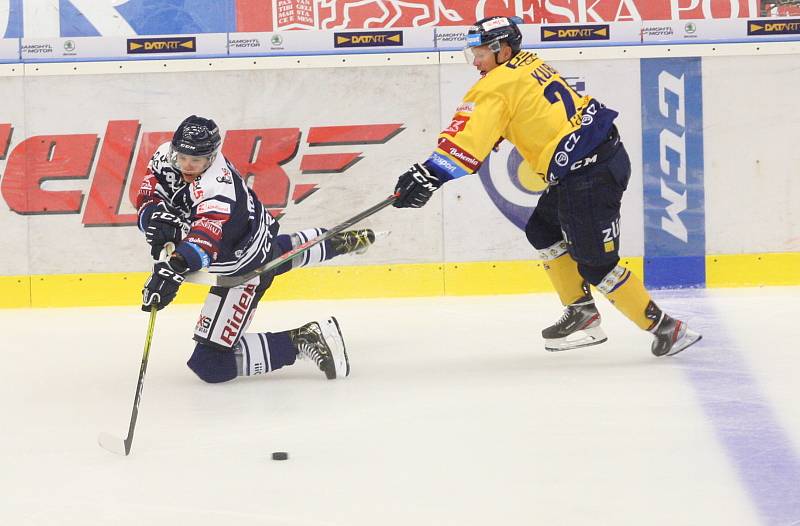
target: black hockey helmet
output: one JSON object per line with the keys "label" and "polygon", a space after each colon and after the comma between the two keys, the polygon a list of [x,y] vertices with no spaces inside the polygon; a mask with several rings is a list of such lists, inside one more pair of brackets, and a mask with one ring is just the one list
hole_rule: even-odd
{"label": "black hockey helmet", "polygon": [[170,162],[174,168],[179,170],[177,159],[177,153],[197,157],[206,157],[208,161],[205,168],[208,168],[215,159],[221,143],[219,128],[213,120],[191,115],[182,122],[172,136],[170,151]]}
{"label": "black hockey helmet", "polygon": [[467,47],[474,47],[488,45],[490,50],[496,53],[500,51],[500,43],[505,40],[515,54],[520,50],[522,41],[522,34],[517,24],[523,22],[519,17],[491,16],[477,21],[474,26],[470,27],[466,35]]}
{"label": "black hockey helmet", "polygon": [[221,139],[218,127],[213,120],[192,115],[184,120],[175,131],[171,143],[174,151],[188,155],[197,156],[209,156],[215,154],[221,143]]}

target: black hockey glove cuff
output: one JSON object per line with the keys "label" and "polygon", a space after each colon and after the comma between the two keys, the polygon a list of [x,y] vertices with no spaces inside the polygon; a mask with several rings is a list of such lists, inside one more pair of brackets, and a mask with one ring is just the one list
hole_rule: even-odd
{"label": "black hockey glove cuff", "polygon": [[151,255],[154,259],[158,259],[159,255],[165,244],[170,242],[177,245],[182,239],[184,225],[180,218],[176,215],[163,209],[159,209],[151,214],[148,224],[145,230],[145,236],[147,241],[151,246]]}
{"label": "black hockey glove cuff", "polygon": [[424,206],[430,198],[433,192],[441,186],[442,182],[436,174],[431,172],[427,167],[422,164],[413,164],[409,170],[399,177],[395,189],[396,199],[392,206],[399,208],[418,208]]}
{"label": "black hockey glove cuff", "polygon": [[169,261],[165,261],[157,262],[154,266],[153,272],[145,284],[142,293],[142,311],[149,312],[152,305],[155,305],[159,311],[173,301],[181,284],[186,280],[180,271],[180,262],[174,258]]}

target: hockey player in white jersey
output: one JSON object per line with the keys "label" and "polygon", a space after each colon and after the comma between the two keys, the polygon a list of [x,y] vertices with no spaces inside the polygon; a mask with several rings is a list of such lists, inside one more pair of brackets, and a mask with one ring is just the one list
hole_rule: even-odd
{"label": "hockey player in white jersey", "polygon": [[[153,304],[160,310],[174,299],[186,273],[206,269],[210,272],[233,276],[247,273],[323,232],[320,228],[279,235],[279,226],[233,166],[219,151],[222,138],[213,120],[192,115],[181,123],[170,142],[162,144],[152,157],[137,197],[139,225],[156,260],[167,242],[175,244],[175,252],[165,261],[157,261],[143,289],[142,309],[148,312]],[[265,373],[293,364],[298,357],[310,358],[329,379],[346,377],[351,370],[338,321],[333,317],[282,332],[246,333],[258,304],[276,276],[296,267],[320,262],[342,254],[364,251],[374,240],[373,231],[366,229],[339,233],[270,273],[260,275],[235,288],[211,287],[194,330],[195,349],[187,364],[203,381],[214,383],[227,381],[238,377]]]}

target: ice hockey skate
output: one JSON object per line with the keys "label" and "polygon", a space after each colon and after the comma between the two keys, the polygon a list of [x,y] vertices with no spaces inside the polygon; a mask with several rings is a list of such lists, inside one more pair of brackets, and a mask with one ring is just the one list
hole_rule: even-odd
{"label": "ice hockey skate", "polygon": [[600,327],[601,317],[591,296],[585,296],[567,306],[561,318],[553,325],[544,329],[542,335],[545,341],[545,349],[552,352],[561,351],[596,345],[607,341],[607,337]]}
{"label": "ice hockey skate", "polygon": [[370,229],[363,229],[361,230],[353,230],[341,232],[332,236],[330,240],[332,247],[338,255],[349,254],[351,253],[360,255],[365,253],[368,249],[378,238],[388,236],[389,232],[375,232]]}
{"label": "ice hockey skate", "polygon": [[337,321],[333,316],[323,321],[309,323],[292,332],[291,339],[298,352],[298,357],[312,359],[329,380],[348,376],[350,371],[349,361],[341,332]]}
{"label": "ice hockey skate", "polygon": [[702,339],[702,335],[688,328],[686,323],[672,318],[666,314],[662,314],[662,318],[656,326],[649,331],[654,335],[654,341],[651,348],[652,353],[657,357],[674,355],[684,350],[698,341]]}

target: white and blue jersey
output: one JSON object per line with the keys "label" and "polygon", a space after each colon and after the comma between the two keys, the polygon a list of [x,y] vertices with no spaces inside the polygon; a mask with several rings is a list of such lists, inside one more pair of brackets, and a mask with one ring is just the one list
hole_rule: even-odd
{"label": "white and blue jersey", "polygon": [[206,268],[211,272],[227,275],[243,274],[265,264],[271,259],[273,240],[277,234],[279,226],[236,170],[220,152],[205,172],[192,183],[186,183],[169,161],[170,142],[160,145],[150,160],[147,173],[138,191],[137,204],[140,230],[145,231],[152,214],[162,203],[171,212],[182,218],[186,225],[183,238],[175,250],[183,257],[191,272]]}

